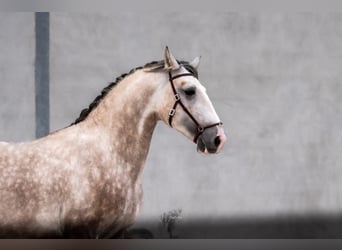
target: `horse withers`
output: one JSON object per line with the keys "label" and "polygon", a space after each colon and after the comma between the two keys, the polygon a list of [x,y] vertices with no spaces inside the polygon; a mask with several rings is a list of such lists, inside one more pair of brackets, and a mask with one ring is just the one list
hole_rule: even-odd
{"label": "horse withers", "polygon": [[157,122],[161,120],[196,143],[198,151],[206,154],[217,153],[221,150],[226,140],[222,125],[204,88],[197,79],[198,73],[199,57],[191,62],[177,61],[166,47],[164,60],[152,62],[123,75],[104,89],[98,97],[82,112],[77,120],[69,126],[32,142],[16,143],[0,142],[0,237],[12,238],[45,237],[104,238],[111,237],[130,226],[134,221],[140,209],[142,200],[141,172],[149,150],[152,134]]}

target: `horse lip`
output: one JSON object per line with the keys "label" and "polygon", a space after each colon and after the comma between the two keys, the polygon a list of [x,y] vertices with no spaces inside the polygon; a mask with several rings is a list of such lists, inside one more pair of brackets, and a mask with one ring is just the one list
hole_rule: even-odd
{"label": "horse lip", "polygon": [[213,149],[207,148],[207,147],[202,139],[202,136],[200,136],[197,141],[197,151],[200,153],[208,154],[212,154],[217,153],[216,150],[217,149]]}
{"label": "horse lip", "polygon": [[205,153],[206,149],[206,147],[201,137],[202,136],[200,136],[197,141],[197,151],[201,153]]}
{"label": "horse lip", "polygon": [[207,148],[206,150],[209,154],[213,154],[217,153],[217,149],[212,149],[208,148],[210,149]]}

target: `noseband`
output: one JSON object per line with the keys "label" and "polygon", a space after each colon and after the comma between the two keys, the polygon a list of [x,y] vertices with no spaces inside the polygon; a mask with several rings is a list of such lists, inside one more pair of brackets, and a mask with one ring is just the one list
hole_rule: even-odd
{"label": "noseband", "polygon": [[186,107],[181,100],[180,96],[176,90],[176,89],[173,82],[174,79],[179,78],[185,76],[194,76],[193,74],[189,73],[185,73],[174,76],[171,75],[171,72],[169,72],[169,80],[174,94],[175,100],[175,102],[172,109],[170,109],[169,114],[169,124],[172,128],[172,122],[174,115],[175,115],[178,104],[181,106],[184,111],[191,119],[196,125],[197,127],[197,131],[195,136],[194,137],[193,142],[196,143],[200,135],[207,129],[212,127],[224,125],[223,124],[222,122],[215,123],[207,126],[202,127],[198,121],[197,121]]}

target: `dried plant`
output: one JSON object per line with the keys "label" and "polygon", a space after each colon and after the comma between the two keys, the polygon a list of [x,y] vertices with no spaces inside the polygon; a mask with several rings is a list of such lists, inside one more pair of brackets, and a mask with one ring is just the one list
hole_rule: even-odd
{"label": "dried plant", "polygon": [[161,223],[162,227],[166,230],[169,236],[169,238],[177,238],[177,236],[173,233],[175,229],[176,222],[182,218],[181,216],[182,210],[183,209],[175,209],[168,212],[163,213],[163,214],[160,218]]}

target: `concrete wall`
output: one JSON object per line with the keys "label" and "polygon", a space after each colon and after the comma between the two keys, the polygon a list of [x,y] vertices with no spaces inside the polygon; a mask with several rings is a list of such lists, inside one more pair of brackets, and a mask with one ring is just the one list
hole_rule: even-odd
{"label": "concrete wall", "polygon": [[[342,92],[342,14],[245,14],[218,12],[196,13],[152,13],[94,14],[76,14],[52,13],[50,37],[51,94],[51,130],[67,126],[77,118],[80,111],[87,106],[109,81],[135,67],[150,61],[162,59],[164,46],[168,45],[179,59],[190,60],[201,54],[200,79],[205,86],[224,124],[228,137],[228,143],[221,154],[208,157],[197,154],[195,145],[163,124],[157,126],[143,176],[145,202],[139,220],[149,219],[158,220],[161,213],[181,207],[183,219],[194,216],[235,217],[317,213],[334,214],[342,210],[342,177],[341,166],[342,132],[341,102]],[[0,14],[0,73],[1,80],[0,133],[1,139],[14,140],[32,138],[33,104],[32,97],[33,51],[32,31],[33,14]]]}
{"label": "concrete wall", "polygon": [[34,106],[34,28],[34,14],[30,13],[1,13],[0,16],[0,140],[12,141],[29,140],[34,138],[35,115]]}

